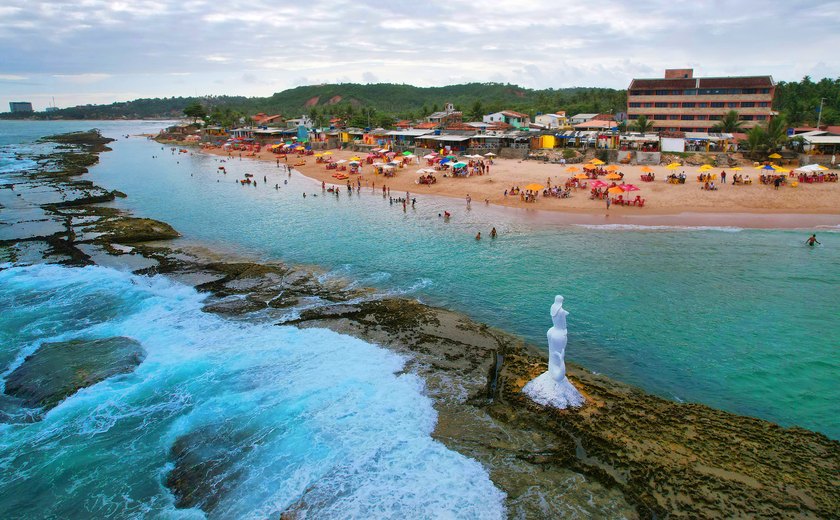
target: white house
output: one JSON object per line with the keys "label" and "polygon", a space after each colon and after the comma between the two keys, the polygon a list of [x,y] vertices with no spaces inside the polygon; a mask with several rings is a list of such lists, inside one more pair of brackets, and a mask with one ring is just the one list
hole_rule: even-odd
{"label": "white house", "polygon": [[590,121],[600,114],[594,113],[582,113],[576,115],[571,118],[570,123],[572,126]]}
{"label": "white house", "polygon": [[301,118],[292,119],[288,119],[286,122],[288,128],[296,128],[300,126],[303,126],[309,129],[314,128],[314,122],[311,118],[306,115],[302,115]]}
{"label": "white house", "polygon": [[546,128],[553,129],[566,127],[568,125],[568,121],[566,117],[566,112],[559,112],[548,114],[541,114],[536,116],[535,123],[540,125]]}

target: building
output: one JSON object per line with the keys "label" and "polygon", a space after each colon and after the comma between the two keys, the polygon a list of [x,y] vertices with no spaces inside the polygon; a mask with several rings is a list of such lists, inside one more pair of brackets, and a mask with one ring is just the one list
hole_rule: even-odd
{"label": "building", "polygon": [[596,118],[600,114],[594,113],[580,113],[582,114],[577,114],[571,117],[570,122],[572,126],[590,121]]}
{"label": "building", "polygon": [[730,111],[734,110],[738,112],[744,128],[750,128],[769,121],[776,113],[771,109],[775,92],[775,84],[771,76],[748,76],[693,78],[693,69],[670,69],[665,71],[665,77],[654,79],[633,79],[628,89],[627,113],[629,122],[636,120],[641,114],[654,122],[653,129],[659,131],[707,132]]}
{"label": "building", "polygon": [[493,123],[505,123],[514,127],[518,128],[522,127],[527,128],[531,122],[528,114],[521,113],[509,110],[505,110],[503,111],[494,113],[483,116],[483,122],[492,124]]}
{"label": "building", "polygon": [[546,128],[551,129],[563,128],[568,125],[568,121],[566,117],[566,114],[563,110],[558,112],[549,114],[541,114],[536,116],[535,123],[539,124]]}
{"label": "building", "polygon": [[287,128],[297,128],[302,125],[308,129],[312,129],[315,125],[314,121],[306,115],[302,115],[300,118],[296,118],[287,120],[286,123]]}
{"label": "building", "polygon": [[437,125],[445,126],[449,124],[458,123],[462,122],[463,115],[461,111],[456,111],[451,103],[447,103],[443,111],[435,112],[431,114],[427,117],[427,122],[436,124]]}
{"label": "building", "polygon": [[31,102],[10,102],[9,104],[11,113],[33,113],[33,107]]}

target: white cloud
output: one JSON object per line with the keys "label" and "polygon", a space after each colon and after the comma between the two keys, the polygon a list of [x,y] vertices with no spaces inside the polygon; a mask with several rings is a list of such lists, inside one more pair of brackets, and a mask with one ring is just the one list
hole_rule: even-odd
{"label": "white cloud", "polygon": [[0,74],[0,81],[21,81],[29,79],[28,77],[19,75],[11,74]]}
{"label": "white cloud", "polygon": [[100,82],[111,77],[111,74],[99,73],[82,73],[80,74],[54,74],[53,77],[54,77],[68,83],[77,84],[88,84]]}

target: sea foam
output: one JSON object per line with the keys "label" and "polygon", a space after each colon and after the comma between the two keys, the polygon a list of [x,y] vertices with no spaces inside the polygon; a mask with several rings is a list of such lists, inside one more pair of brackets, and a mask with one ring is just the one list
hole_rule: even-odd
{"label": "sea foam", "polygon": [[494,486],[480,463],[451,451],[430,437],[437,417],[420,378],[402,372],[405,359],[380,347],[323,329],[302,329],[230,321],[201,311],[204,295],[162,277],[139,277],[101,267],[71,268],[44,265],[0,270],[0,339],[11,339],[0,344],[0,373],[20,362],[20,354],[39,342],[122,335],[139,340],[148,356],[133,373],[114,377],[74,394],[35,423],[0,425],[0,516],[182,516],[190,510],[176,512],[173,496],[163,484],[175,465],[172,450],[179,442],[195,449],[196,456],[223,462],[208,482],[198,473],[195,484],[202,493],[217,496],[208,516],[219,518],[271,518],[290,507],[302,508],[317,518],[503,518],[505,495]]}

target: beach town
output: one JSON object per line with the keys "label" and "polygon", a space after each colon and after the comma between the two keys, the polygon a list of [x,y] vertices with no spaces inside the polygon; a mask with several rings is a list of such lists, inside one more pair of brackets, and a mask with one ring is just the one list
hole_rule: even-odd
{"label": "beach town", "polygon": [[[464,121],[462,112],[450,104],[420,121],[395,121],[393,128],[347,128],[339,118],[329,121],[330,127],[319,127],[307,116],[285,119],[280,115],[254,114],[248,126],[225,128],[184,123],[163,130],[156,138],[163,142],[198,144],[204,152],[237,159],[248,158],[276,162],[278,167],[291,167],[329,187],[384,188],[400,193],[446,196],[478,203],[577,213],[614,214],[631,217],[659,215],[660,222],[669,222],[667,215],[691,213],[782,214],[836,215],[840,188],[836,167],[840,143],[840,126],[785,128],[771,145],[759,148],[746,137],[751,128],[771,123],[774,83],[771,77],[694,78],[692,69],[667,70],[664,79],[633,79],[629,88],[626,114],[579,114],[568,116],[562,111],[534,116],[509,110],[485,115],[482,121]],[[734,132],[721,128],[721,121],[731,117],[734,110]]]}

